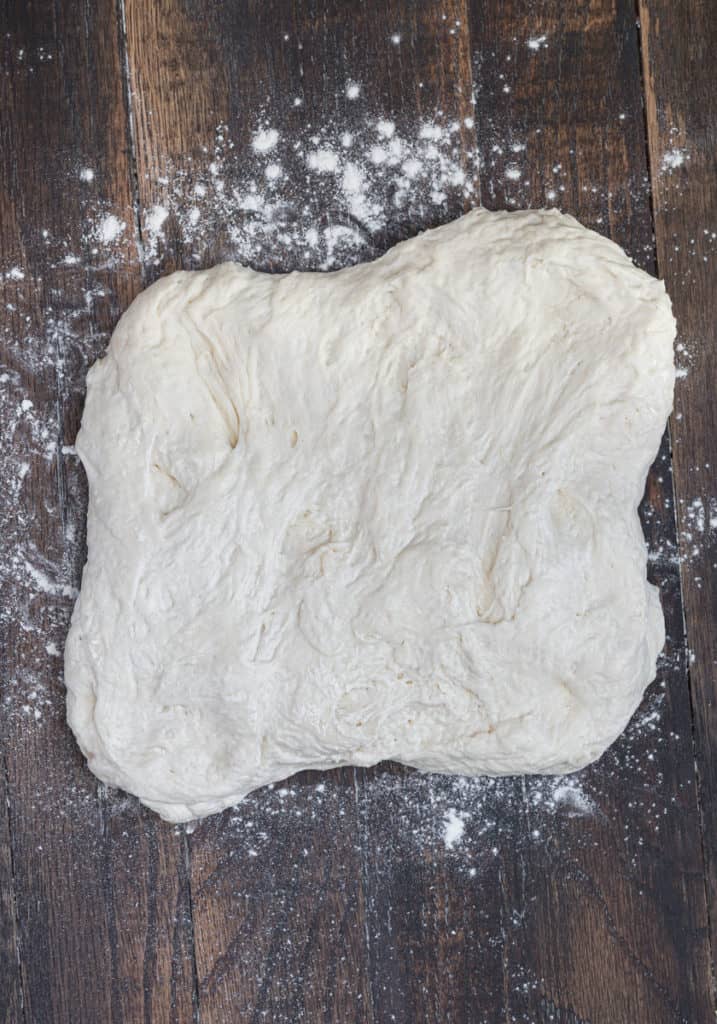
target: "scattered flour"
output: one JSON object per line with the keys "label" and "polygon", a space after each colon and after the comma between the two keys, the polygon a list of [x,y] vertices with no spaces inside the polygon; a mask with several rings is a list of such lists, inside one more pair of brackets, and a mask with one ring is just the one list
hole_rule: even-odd
{"label": "scattered flour", "polygon": [[109,245],[116,241],[123,233],[126,227],[126,223],[113,214],[109,214],[102,219],[98,226],[97,233],[97,238],[102,244]]}
{"label": "scattered flour", "polygon": [[308,154],[307,158],[307,162],[310,168],[321,173],[335,173],[339,167],[339,156],[334,150],[328,149],[322,149]]}
{"label": "scattered flour", "polygon": [[705,530],[706,520],[705,506],[702,498],[698,496],[693,499],[687,506],[686,511],[686,520],[690,528],[698,533],[702,534]]}
{"label": "scattered flour", "polygon": [[[479,149],[470,145],[475,118],[449,119],[440,112],[408,125],[358,102],[350,125],[332,120],[284,133],[274,118],[260,117],[248,142],[238,143],[224,124],[217,125],[212,143],[180,164],[169,161],[145,192],[156,198],[140,209],[111,209],[96,171],[80,165],[70,173],[88,185],[82,238],[42,236],[58,295],[65,282],[84,282],[59,302],[48,288],[40,324],[31,315],[41,287],[17,254],[1,273],[9,323],[3,329],[24,376],[9,368],[0,375],[0,400],[9,411],[6,452],[0,454],[0,473],[8,484],[0,510],[0,526],[18,542],[5,567],[23,632],[39,636],[38,656],[53,660],[56,673],[84,555],[81,519],[85,482],[65,422],[76,423],[86,368],[104,348],[121,309],[114,290],[121,275],[139,270],[149,280],[180,259],[189,268],[231,258],[265,269],[327,269],[377,255],[406,232],[442,221],[478,201]],[[482,865],[525,844],[542,845],[544,835],[568,828],[574,844],[590,829],[590,820],[609,812],[616,776],[629,778],[643,821],[623,840],[637,856],[644,820],[662,822],[667,807],[660,800],[661,758],[668,760],[680,737],[664,732],[659,682],[625,735],[600,764],[567,778],[463,779],[376,770],[356,773],[360,812],[387,821],[385,843],[397,853],[422,858],[427,849],[445,847],[473,878]],[[249,858],[269,851],[273,826],[324,813],[338,818],[353,806],[345,790],[331,774],[317,786],[290,785],[252,795],[222,821],[232,822]],[[510,183],[510,194],[522,203],[530,200],[533,138],[514,128],[485,127],[480,146],[486,196]],[[43,692],[29,664],[4,691],[0,711],[42,727],[50,717],[64,718],[62,687]],[[45,474],[73,512],[63,521],[58,503],[44,511],[57,526],[60,539],[52,557],[41,554],[27,539],[38,474]],[[717,535],[717,499],[698,493],[680,509],[682,550],[701,551],[708,538]],[[652,569],[669,574],[685,559],[653,508],[643,513],[658,539],[650,553]],[[560,163],[547,162],[542,185],[547,203],[560,203],[568,174]],[[49,402],[26,393],[26,379],[56,380],[61,400]],[[95,806],[94,789],[83,797],[69,797],[60,815]],[[717,246],[717,234],[710,227],[694,246],[701,259]],[[679,646],[665,655],[660,679],[688,655]],[[669,171],[690,159],[684,149],[672,149],[662,162]],[[105,800],[121,814],[134,803],[111,792]],[[612,203],[616,197],[604,187],[585,185],[599,202]],[[647,196],[647,182],[625,182],[625,194]],[[344,89],[349,101],[363,99],[362,86],[351,80]],[[526,44],[536,52],[547,45],[547,36],[534,36]],[[120,244],[131,239],[138,223],[143,247]],[[688,352],[680,352],[681,366],[691,366]],[[301,99],[289,97],[287,105],[301,107]]]}
{"label": "scattered flour", "polygon": [[[164,205],[156,204],[146,211],[143,220],[143,234],[145,253],[150,254],[157,254],[160,243],[164,241],[164,226],[169,216],[169,211]],[[197,207],[192,207],[187,215],[187,223],[199,225],[200,216],[195,215],[194,211]]]}
{"label": "scattered flour", "polygon": [[450,808],[444,816],[444,825],[443,838],[446,849],[452,850],[455,846],[461,842],[465,829],[465,820],[464,816],[458,813],[455,808]]}
{"label": "scattered flour", "polygon": [[[227,125],[217,125],[214,144],[202,160],[188,159],[186,165],[168,165],[160,181],[162,201],[139,211],[145,266],[160,266],[168,246],[180,243],[186,266],[205,265],[209,249],[217,259],[236,259],[260,268],[276,267],[277,255],[286,269],[305,267],[327,269],[377,255],[377,247],[385,248],[383,233],[389,225],[405,219],[424,227],[444,219],[448,210],[458,212],[477,197],[478,151],[466,149],[459,122],[437,117],[400,130],[393,120],[368,113],[357,119],[351,133],[334,121],[309,126],[286,137],[276,127],[258,126],[248,147],[240,147],[231,137]],[[166,222],[171,218],[172,242],[166,238]]]}
{"label": "scattered flour", "polygon": [[252,148],[259,153],[265,153],[275,148],[279,138],[277,130],[272,128],[260,129],[253,135]]}
{"label": "scattered flour", "polygon": [[[162,168],[162,179],[144,183],[145,207],[118,209],[109,201],[102,172],[78,164],[68,175],[84,202],[82,226],[68,225],[66,237],[35,227],[46,255],[42,281],[20,252],[6,253],[0,271],[4,317],[0,329],[10,357],[0,370],[0,414],[2,418],[0,527],[7,551],[0,563],[0,629],[11,623],[19,640],[0,685],[2,734],[44,758],[42,785],[22,781],[34,819],[48,828],[40,844],[69,843],[89,885],[123,859],[139,868],[145,815],[131,797],[96,784],[66,733],[61,663],[64,640],[84,557],[85,480],[73,445],[87,368],[108,344],[110,330],[141,280],[149,281],[173,266],[199,267],[224,259],[237,259],[267,270],[330,268],[377,255],[405,234],[444,220],[477,201],[478,148],[465,150],[475,128],[474,117],[462,118],[459,128],[441,114],[411,125],[393,118],[395,111],[369,108],[368,87],[346,86],[352,121],[279,130],[279,118],[260,113],[253,135],[240,144],[222,124],[202,152]],[[665,691],[683,686],[685,663],[693,658],[678,635],[667,647],[657,679],[626,732],[598,764],[566,778],[489,779],[430,776],[383,766],[299,777],[255,793],[220,817],[178,830],[178,840],[214,866],[201,892],[230,894],[233,908],[262,908],[256,940],[272,950],[265,963],[302,988],[313,984],[302,948],[293,948],[296,894],[314,883],[317,859],[330,871],[330,888],[350,909],[356,896],[356,861],[382,899],[367,909],[367,929],[382,929],[388,946],[401,952],[400,917],[413,898],[412,885],[444,914],[446,936],[459,936],[467,919],[485,923],[481,939],[486,956],[507,956],[506,983],[515,1020],[535,1021],[517,1007],[535,991],[547,1018],[560,1013],[545,995],[546,983],[514,957],[533,933],[531,892],[541,892],[546,878],[578,879],[607,836],[630,881],[631,899],[649,895],[655,862],[665,866],[659,840],[680,832],[686,807],[694,804],[693,782],[685,771],[693,747],[687,718],[684,736],[672,731],[680,719]],[[586,186],[595,211],[609,207],[618,223],[625,203],[648,202],[649,183],[627,180],[614,195],[606,182],[575,183],[570,171],[551,161],[546,137],[527,135],[522,124],[483,122],[479,125],[485,203],[562,205],[566,195]],[[678,507],[679,537],[674,537],[673,508],[643,504],[642,515],[651,539],[650,570],[671,588],[680,571],[693,573],[717,538],[717,507],[704,465],[692,467],[694,488]],[[707,225],[689,249],[695,266],[717,256],[717,225]],[[663,166],[662,186],[678,204],[686,152],[676,148],[678,163]],[[689,389],[699,373],[698,340],[677,355]],[[344,920],[323,900],[317,920],[342,941]],[[541,61],[548,37],[537,35],[516,45],[530,61]],[[323,149],[336,154],[333,171],[309,167],[307,154]],[[189,909],[178,904],[175,937],[192,930]],[[105,241],[101,226],[111,214],[127,227]],[[301,117],[302,98],[290,93],[284,100],[292,115]],[[486,907],[485,894],[503,893],[499,915]],[[519,865],[519,892],[502,880]],[[410,59],[398,30],[389,41]],[[666,478],[671,471],[667,452],[656,471]],[[42,551],[32,542],[41,530]]]}
{"label": "scattered flour", "polygon": [[155,205],[147,212],[144,221],[146,230],[152,235],[158,236],[168,216],[168,210],[164,207],[159,205]]}
{"label": "scattered flour", "polygon": [[592,800],[585,793],[577,781],[569,777],[559,781],[552,790],[551,799],[554,806],[565,808],[567,812],[579,815],[589,815],[595,812],[595,806]]}
{"label": "scattered flour", "polygon": [[663,154],[661,165],[661,171],[670,171],[682,167],[689,158],[689,155],[685,149],[677,148],[673,148]]}

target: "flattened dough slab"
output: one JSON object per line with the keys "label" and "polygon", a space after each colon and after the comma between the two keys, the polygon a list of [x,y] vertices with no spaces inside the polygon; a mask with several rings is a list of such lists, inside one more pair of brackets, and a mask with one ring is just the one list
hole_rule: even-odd
{"label": "flattened dough slab", "polygon": [[196,273],[174,273],[143,292],[120,320],[105,358],[93,365],[77,447],[89,476],[88,559],[65,653],[69,721],[95,775],[131,792],[166,818],[177,822],[219,811],[255,788],[303,769],[395,759],[428,771],[476,774],[565,773],[595,760],[623,729],[654,674],[665,631],[657,591],[646,581],[646,549],[636,510],[672,404],[674,322],[663,284],[636,268],[616,245],[557,212],[476,212],[402,244],[376,262],[328,274],[264,275],[231,263]]}

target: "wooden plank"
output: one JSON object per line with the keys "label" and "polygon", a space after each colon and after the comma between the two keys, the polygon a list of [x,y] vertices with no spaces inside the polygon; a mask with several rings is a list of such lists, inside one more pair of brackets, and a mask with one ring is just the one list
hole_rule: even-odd
{"label": "wooden plank", "polygon": [[[706,1021],[712,1017],[708,944],[679,580],[671,554],[675,544],[669,453],[667,442],[649,480],[643,520],[653,553],[652,577],[661,587],[669,640],[657,679],[629,731],[597,765],[576,777],[598,812],[566,821],[544,821],[537,829],[540,841],[503,855],[502,874],[507,918],[517,917],[519,926],[506,929],[504,948],[506,980],[504,1011],[526,1020],[652,1021]],[[655,272],[643,121],[638,43],[632,2],[604,0],[525,3],[513,0],[500,4],[472,3],[471,17],[477,97],[476,120],[482,159],[481,185],[484,203],[494,207],[558,206],[621,243],[642,267]],[[525,780],[524,836],[535,826],[535,781]],[[531,980],[528,989],[514,983],[520,976]]]}
{"label": "wooden plank", "polygon": [[[375,1003],[383,1009],[384,1019],[403,1022],[507,1020],[503,941],[506,926],[501,853],[506,854],[519,806],[514,780],[469,780],[438,776],[425,776],[405,769],[399,774],[383,766],[366,773],[360,793],[367,885],[367,914],[371,931],[371,975]],[[459,841],[453,839],[448,823],[458,823]]]}
{"label": "wooden plank", "polygon": [[[104,345],[110,325],[141,284],[130,229],[122,236],[109,266],[79,226],[105,195],[108,211],[132,225],[132,198],[118,70],[118,28],[112,3],[86,6],[82,19],[59,4],[57,25],[19,2],[8,10],[0,90],[3,175],[10,195],[0,199],[0,264],[8,324],[3,325],[4,425],[12,423],[16,502],[3,508],[3,530],[23,559],[2,567],[17,615],[2,622],[7,680],[1,737],[14,816],[12,836],[28,1020],[188,1020],[201,1008],[201,1020],[480,1020],[708,1020],[707,946],[677,573],[669,557],[655,560],[672,638],[661,679],[632,733],[566,794],[545,781],[462,784],[386,770],[298,778],[202,825],[189,840],[194,857],[187,867],[183,839],[126,798],[98,798],[65,727],[57,663],[81,556],[82,477],[72,456],[51,447],[75,436],[86,364]],[[128,1],[126,15],[139,173],[139,199],[147,275],[239,254],[270,270],[324,263],[334,227],[356,227],[343,190],[305,170],[310,149],[332,151],[345,128],[365,143],[380,118],[410,142],[419,122],[457,123],[458,156],[439,138],[448,178],[472,171],[465,120],[472,113],[465,11],[458,5],[252,3],[238,7]],[[631,5],[587,5],[518,5],[472,5],[484,195],[491,205],[538,203],[551,192],[586,221],[612,233],[649,266],[652,257]],[[460,212],[470,194],[439,177],[360,231],[336,259],[375,255],[395,239]],[[273,229],[253,210],[237,218],[234,202],[220,199],[237,186],[245,203],[251,176],[279,156],[287,187],[272,207]],[[662,468],[651,480],[645,525],[668,552],[672,543],[669,474]],[[187,871],[191,871],[198,937],[199,1005],[194,1007]],[[275,128],[283,141],[261,161],[249,143],[262,122]],[[205,226],[209,205],[191,189],[207,186],[218,215]],[[96,172],[95,184],[79,180],[77,154]],[[62,362],[41,357],[49,341],[62,352]],[[314,247],[306,224],[315,222],[322,241]],[[78,252],[90,271],[64,260]],[[292,153],[285,141],[299,137],[303,148]],[[431,198],[437,180],[447,198]]]}
{"label": "wooden plank", "polygon": [[84,556],[85,480],[72,448],[82,406],[86,368],[103,350],[118,315],[142,284],[136,260],[126,108],[123,99],[118,19],[113,0],[90,4],[56,3],[51,11],[19,0],[4,5],[2,19],[0,191],[0,281],[3,292],[2,352],[3,488],[0,505],[5,553],[0,565],[2,582],[3,708],[0,726],[9,804],[10,837],[24,994],[24,1017],[29,1021],[191,1020],[193,983],[187,880],[183,876],[183,840],[124,797],[100,793],[66,726],[61,652]]}
{"label": "wooden plank", "polygon": [[[438,11],[399,2],[365,2],[351,9],[341,2],[253,2],[243,6],[203,3],[190,10],[172,0],[151,5],[125,0],[143,234],[148,261],[157,273],[181,267],[206,266],[226,258],[239,259],[260,269],[279,270],[321,267],[327,248],[322,234],[331,227],[357,230],[364,244],[350,246],[335,264],[377,255],[402,237],[445,219],[465,206],[464,187],[440,181],[439,161],[447,178],[456,173],[474,140],[462,117],[470,114],[470,68],[464,2],[452,0]],[[432,180],[411,189],[404,211],[390,215],[390,175],[384,175],[380,225],[349,208],[332,173],[307,175],[309,151],[342,150],[341,138],[348,132],[365,157],[370,135],[388,151],[406,129],[405,157],[423,124],[428,128],[436,117],[444,124],[456,119],[456,132],[439,144]],[[254,132],[263,127],[277,132],[279,143],[261,159],[251,147]],[[392,140],[377,134],[377,123],[388,116],[397,133]],[[431,202],[430,191],[439,182],[447,201]],[[274,192],[266,183],[273,166],[279,169]],[[307,237],[310,226],[318,230],[319,246]],[[197,226],[190,225],[191,206],[201,218]],[[370,187],[380,191],[375,163]],[[158,232],[156,213],[169,214]],[[464,166],[469,180],[474,167]]]}
{"label": "wooden plank", "polygon": [[375,1017],[366,972],[368,962],[363,890],[356,838],[357,825],[352,772],[346,769],[326,777],[301,775],[281,786],[259,792],[241,803],[235,810],[203,822],[191,837],[192,893],[199,978],[199,1002],[201,1022],[272,1020],[374,1021]]}
{"label": "wooden plank", "polygon": [[713,70],[717,33],[717,8],[707,0],[673,4],[659,0],[639,3],[658,264],[672,298],[678,325],[678,363],[681,367],[671,427],[679,535],[679,549],[690,655],[690,674],[697,762],[699,770],[713,954],[717,922],[717,697],[715,689],[715,666],[717,662],[717,588],[714,569],[717,564],[717,425],[714,395],[717,366],[717,117]]}
{"label": "wooden plank", "polygon": [[[145,247],[154,274],[178,267],[202,266],[230,256],[271,271],[326,266],[338,228],[344,231],[334,263],[373,257],[401,238],[460,213],[470,200],[472,161],[470,58],[464,4],[450,1],[441,7],[374,1],[362,4],[265,2],[237,6],[200,3],[191,8],[168,1],[153,5],[127,0],[126,17],[130,77],[134,105],[140,206]],[[384,833],[397,827],[374,793],[374,775],[347,770],[322,777],[304,777],[252,797],[233,812],[201,824],[191,836],[192,889],[201,1021],[270,1020],[374,1021],[423,1019],[411,1014],[425,1002],[424,979],[404,960],[402,906],[433,906],[435,885],[448,891],[441,852],[427,866],[412,865],[389,935],[384,924],[393,886],[378,854]],[[378,212],[355,207],[340,175],[350,162],[367,181],[368,203],[378,200]],[[432,145],[437,154],[409,187],[401,184],[400,168],[390,169],[398,145],[401,164]],[[437,922],[444,909],[440,902],[434,907],[430,939],[413,934],[426,964],[445,942]],[[258,130],[276,132],[277,142],[252,148]],[[457,971],[461,962],[444,957],[430,975],[437,986],[443,963]],[[281,169],[273,191],[264,178],[273,163]],[[202,219],[195,226],[186,213],[194,203]],[[404,774],[390,775],[400,792]],[[243,209],[250,196],[257,196],[254,209]],[[326,171],[311,165],[321,155]],[[157,212],[166,217],[157,233]],[[470,966],[484,969],[477,955]]]}
{"label": "wooden plank", "polygon": [[23,1019],[24,1004],[21,971],[21,963],[15,894],[14,872],[10,834],[5,766],[3,758],[0,776],[0,1021],[4,1024],[19,1024]]}

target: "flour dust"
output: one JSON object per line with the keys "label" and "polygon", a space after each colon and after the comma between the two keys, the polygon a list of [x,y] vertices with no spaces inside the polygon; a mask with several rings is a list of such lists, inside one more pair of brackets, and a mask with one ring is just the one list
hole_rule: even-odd
{"label": "flour dust", "polygon": [[[263,270],[328,270],[380,255],[392,242],[499,195],[507,206],[563,206],[571,171],[555,161],[537,184],[532,169],[534,147],[542,140],[511,125],[485,126],[478,146],[474,117],[456,119],[439,112],[410,123],[367,106],[368,84],[348,79],[344,92],[359,113],[348,126],[329,119],[286,135],[268,109],[257,116],[249,140],[237,141],[226,124],[216,124],[210,143],[181,162],[167,161],[154,180],[140,182],[139,193],[153,200],[124,208],[114,206],[102,172],[79,154],[66,184],[86,190],[81,228],[71,225],[65,236],[37,223],[28,250],[43,252],[41,266],[13,252],[0,270],[3,303],[2,336],[8,358],[0,373],[4,442],[0,456],[0,528],[11,541],[0,565],[1,582],[13,599],[0,609],[0,624],[13,635],[16,651],[2,689],[2,713],[16,736],[51,726],[63,731],[62,649],[84,557],[85,480],[73,446],[88,366],[103,352],[122,307],[143,284],[179,265],[189,269],[231,258]],[[656,682],[626,734],[598,765],[568,778],[462,779],[380,769],[341,773],[263,790],[216,820],[236,838],[234,857],[247,861],[270,856],[277,829],[361,827],[380,822],[387,853],[400,858],[445,857],[452,869],[477,880],[490,864],[523,848],[542,848],[548,836],[570,835],[573,843],[590,843],[599,816],[614,814],[615,777],[630,776],[634,799],[656,832],[676,810],[661,798],[662,767],[685,737],[663,732],[664,682]],[[670,509],[642,508],[651,539],[651,570],[667,579],[717,534],[717,496],[698,494],[678,511],[681,547],[669,531]],[[65,729],[61,734],[68,765],[48,765],[48,791],[56,795],[47,813],[99,827],[95,781],[82,769],[80,756]],[[679,176],[689,172],[689,148],[675,142],[658,169],[679,196]],[[129,820],[142,812],[133,799],[101,790],[105,814]],[[691,242],[695,261],[709,260],[717,250],[715,225]],[[524,41],[525,59],[538,60],[551,46],[549,36],[537,34]],[[679,387],[690,382],[692,343],[678,351]],[[603,183],[582,183],[595,197],[596,210],[616,199]],[[646,837],[626,824],[623,840],[631,858]],[[648,180],[625,181],[625,197],[646,199]],[[687,654],[678,646],[663,661],[660,680]],[[192,843],[219,826],[201,822]],[[607,229],[597,213],[592,227]],[[399,53],[401,33],[390,36]],[[655,470],[670,473],[669,459]]]}

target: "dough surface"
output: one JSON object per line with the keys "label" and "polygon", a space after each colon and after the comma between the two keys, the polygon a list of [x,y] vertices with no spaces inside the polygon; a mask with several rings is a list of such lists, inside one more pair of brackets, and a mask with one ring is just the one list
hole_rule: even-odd
{"label": "dough surface", "polygon": [[595,760],[623,729],[652,678],[665,631],[657,590],[646,581],[646,548],[636,510],[672,404],[674,322],[663,284],[636,268],[619,247],[558,212],[476,212],[398,246],[378,261],[328,274],[264,275],[231,263],[203,272],[173,274],[145,290],[122,317],[105,357],[92,366],[77,447],[89,477],[88,558],[66,648],[68,719],[95,775],[134,794],[168,820],[181,821],[217,812],[255,788],[302,770],[395,759],[428,771],[475,774],[564,773]]}

